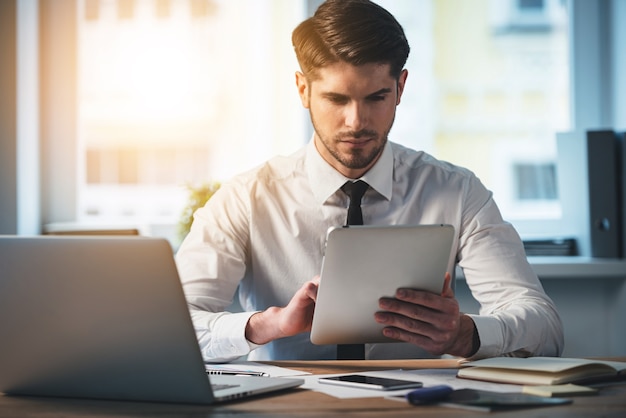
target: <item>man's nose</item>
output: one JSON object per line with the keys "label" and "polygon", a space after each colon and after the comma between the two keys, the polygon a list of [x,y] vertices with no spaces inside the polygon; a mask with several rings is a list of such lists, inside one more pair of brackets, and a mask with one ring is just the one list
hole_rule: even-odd
{"label": "man's nose", "polygon": [[346,108],[345,113],[345,125],[352,130],[357,131],[361,129],[366,125],[367,117],[367,111],[365,107],[361,104],[355,101],[349,104]]}

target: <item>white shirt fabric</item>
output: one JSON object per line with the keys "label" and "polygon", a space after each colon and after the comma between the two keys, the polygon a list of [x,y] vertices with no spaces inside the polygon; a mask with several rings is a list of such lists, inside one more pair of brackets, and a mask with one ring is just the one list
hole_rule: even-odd
{"label": "white shirt fabric", "polygon": [[[345,224],[349,200],[339,188],[348,180],[323,160],[312,142],[289,157],[277,157],[223,185],[204,207],[196,211],[192,229],[177,252],[177,264],[203,355],[206,361],[228,361],[247,354],[249,360],[308,359],[335,359],[335,346],[315,346],[306,333],[257,346],[247,341],[244,334],[247,321],[252,314],[272,306],[285,306],[302,284],[320,273],[326,232],[329,227]],[[448,270],[453,274],[456,263],[462,268],[469,288],[481,307],[478,315],[472,315],[482,344],[474,358],[504,355],[560,355],[563,345],[562,324],[553,302],[549,299],[527,261],[521,240],[511,224],[504,222],[491,194],[470,171],[435,159],[430,155],[388,142],[379,160],[362,178],[370,185],[362,201],[363,223],[371,225],[416,224],[452,224],[456,232]],[[409,343],[367,344],[366,359],[431,357],[425,352]],[[223,311],[230,305],[237,290],[240,303],[245,312],[231,313]]]}

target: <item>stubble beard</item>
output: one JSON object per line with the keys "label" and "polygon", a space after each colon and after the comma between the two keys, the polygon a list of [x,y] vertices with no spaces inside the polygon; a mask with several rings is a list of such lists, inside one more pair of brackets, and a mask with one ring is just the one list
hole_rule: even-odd
{"label": "stubble beard", "polygon": [[380,138],[382,138],[379,144],[368,153],[364,150],[360,149],[354,149],[348,154],[339,152],[337,148],[332,146],[340,143],[345,138],[353,138],[357,139],[362,137],[369,138],[373,138],[378,141],[379,137],[376,131],[370,130],[365,130],[344,132],[337,134],[331,138],[324,136],[318,128],[312,113],[310,115],[314,130],[320,141],[332,157],[343,166],[352,169],[362,169],[367,167],[380,156],[388,140],[388,135],[393,124],[393,120],[388,128]]}

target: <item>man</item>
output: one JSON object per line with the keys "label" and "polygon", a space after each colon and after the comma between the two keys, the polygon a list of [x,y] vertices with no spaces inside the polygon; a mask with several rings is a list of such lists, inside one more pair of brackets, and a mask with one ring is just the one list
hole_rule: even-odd
{"label": "man", "polygon": [[[461,314],[447,274],[441,295],[410,289],[398,289],[394,298],[381,298],[375,320],[385,325],[384,334],[403,343],[368,344],[366,358],[416,358],[444,354],[475,358],[502,355],[560,355],[563,344],[562,326],[557,311],[528,264],[520,238],[510,225],[503,221],[491,195],[471,172],[387,141],[409,72],[404,67],[410,49],[402,28],[389,12],[366,0],[329,0],[294,30],[292,38],[301,71],[296,73],[296,84],[303,106],[309,110],[315,132],[311,142],[292,156],[275,158],[223,185],[204,207],[196,212],[194,222],[176,257],[203,355],[207,361],[227,361],[249,353],[249,359],[335,359],[335,346],[313,346],[309,337],[327,228],[345,223],[349,198],[341,187],[348,181],[363,180],[369,185],[362,200],[364,224],[452,224],[456,231],[449,271],[453,272],[455,261],[462,268],[474,297],[481,303],[480,315]],[[224,312],[238,287],[243,313]]]}

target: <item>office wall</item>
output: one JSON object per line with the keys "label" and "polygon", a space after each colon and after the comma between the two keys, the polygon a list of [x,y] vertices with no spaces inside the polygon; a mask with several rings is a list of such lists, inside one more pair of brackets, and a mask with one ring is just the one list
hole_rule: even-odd
{"label": "office wall", "polygon": [[612,18],[611,23],[613,31],[612,52],[613,61],[612,76],[614,81],[613,86],[615,94],[613,96],[613,128],[618,131],[626,131],[626,100],[623,99],[626,97],[626,57],[625,49],[626,41],[626,26],[624,23],[626,20],[626,2],[622,0],[613,0],[611,4],[612,10],[611,16]]}
{"label": "office wall", "polygon": [[[565,343],[563,355],[567,357],[614,356],[626,356],[626,335],[623,322],[626,317],[626,271],[624,277],[606,278],[595,277],[570,279],[566,278],[545,278],[541,280],[546,292],[553,300],[561,316],[564,325]],[[472,297],[465,280],[458,280],[456,294],[463,312],[477,313],[479,305]]]}

